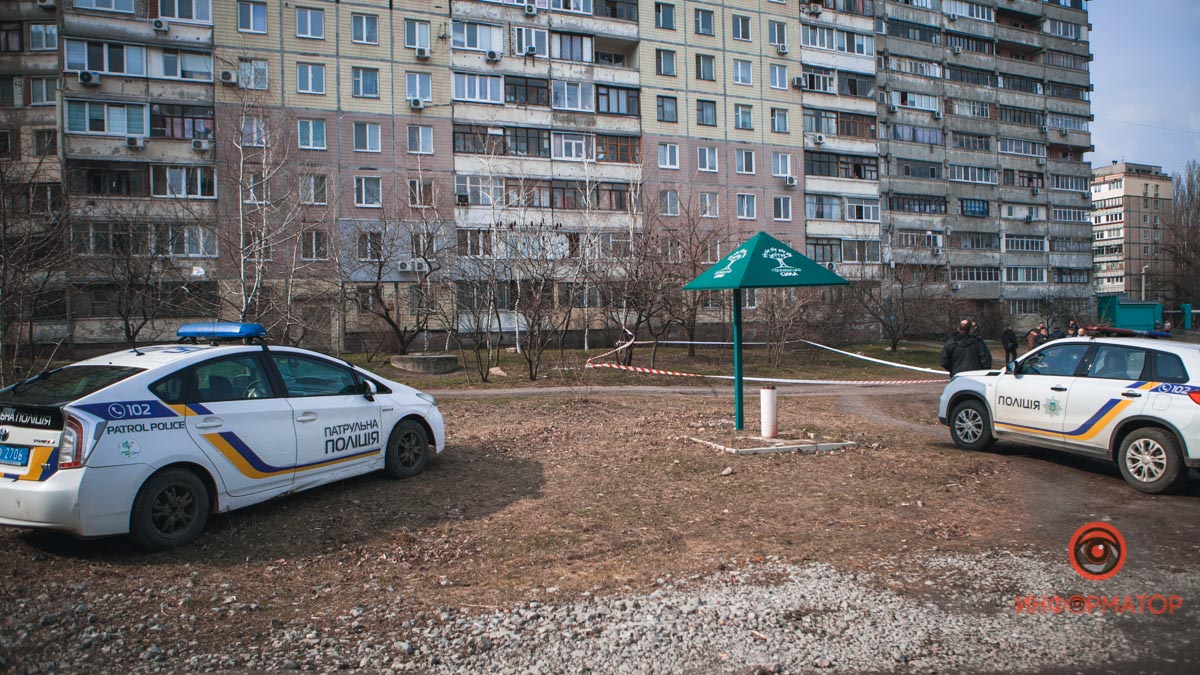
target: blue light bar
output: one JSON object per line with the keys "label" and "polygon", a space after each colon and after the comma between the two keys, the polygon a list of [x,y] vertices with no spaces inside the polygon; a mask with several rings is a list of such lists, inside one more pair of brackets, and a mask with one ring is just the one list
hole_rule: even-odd
{"label": "blue light bar", "polygon": [[203,323],[194,323],[182,325],[177,332],[177,336],[182,339],[210,340],[238,340],[260,338],[266,337],[266,330],[261,324],[255,323],[220,322],[207,322]]}

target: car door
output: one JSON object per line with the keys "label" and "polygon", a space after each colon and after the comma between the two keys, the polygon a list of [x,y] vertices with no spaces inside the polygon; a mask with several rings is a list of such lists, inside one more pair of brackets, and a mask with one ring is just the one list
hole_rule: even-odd
{"label": "car door", "polygon": [[191,368],[186,420],[188,432],[217,468],[229,494],[235,496],[290,489],[296,464],[296,441],[291,407],[272,382],[267,365],[258,351],[210,359]]}
{"label": "car door", "polygon": [[998,432],[1027,436],[1033,439],[1059,441],[1063,440],[1063,412],[1066,408],[1078,372],[1090,347],[1087,342],[1073,342],[1049,346],[1028,355],[1018,363],[1014,373],[1005,373],[999,376],[996,387],[997,393],[993,409],[994,423]]}
{"label": "car door", "polygon": [[1121,419],[1140,414],[1150,396],[1149,389],[1155,384],[1143,381],[1143,373],[1148,371],[1148,352],[1144,349],[1128,346],[1100,343],[1089,359],[1086,375],[1078,380],[1071,391],[1070,405],[1065,408],[1063,414],[1064,439],[1068,442],[1106,453],[1113,430]]}
{"label": "car door", "polygon": [[296,483],[309,485],[334,479],[338,476],[363,471],[378,462],[386,436],[381,427],[381,404],[376,400],[369,400],[364,394],[364,381],[350,368],[319,357],[292,352],[272,351],[269,357],[277,371],[293,413],[298,447]]}

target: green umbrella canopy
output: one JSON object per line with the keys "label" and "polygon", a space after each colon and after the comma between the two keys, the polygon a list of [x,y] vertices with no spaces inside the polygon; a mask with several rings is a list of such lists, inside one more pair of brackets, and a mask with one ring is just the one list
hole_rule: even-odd
{"label": "green umbrella canopy", "polygon": [[848,285],[848,281],[764,232],[760,232],[747,241],[686,285],[683,289],[692,291],[749,288]]}

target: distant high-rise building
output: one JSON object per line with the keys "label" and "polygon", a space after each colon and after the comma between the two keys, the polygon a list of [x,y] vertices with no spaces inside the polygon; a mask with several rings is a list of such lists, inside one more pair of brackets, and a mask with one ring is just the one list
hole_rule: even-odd
{"label": "distant high-rise building", "polygon": [[1093,169],[1091,182],[1094,243],[1095,290],[1097,294],[1120,294],[1132,299],[1163,301],[1169,288],[1169,261],[1162,246],[1169,238],[1173,196],[1173,181],[1159,166],[1121,162]]}

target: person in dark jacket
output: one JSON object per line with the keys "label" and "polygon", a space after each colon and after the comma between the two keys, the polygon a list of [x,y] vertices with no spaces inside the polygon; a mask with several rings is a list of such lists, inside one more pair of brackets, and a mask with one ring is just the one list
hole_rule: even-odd
{"label": "person in dark jacket", "polygon": [[960,372],[990,368],[992,363],[991,353],[983,339],[976,335],[971,335],[971,325],[969,321],[963,319],[960,323],[956,334],[946,341],[940,357],[940,365],[948,371],[952,376]]}
{"label": "person in dark jacket", "polygon": [[1066,335],[1058,325],[1054,325],[1053,330],[1049,334],[1049,340],[1057,340],[1066,337]]}
{"label": "person in dark jacket", "polygon": [[1011,325],[1008,325],[1002,333],[1001,342],[1005,352],[1005,362],[1006,364],[1017,359],[1018,351],[1018,342],[1017,337]]}

